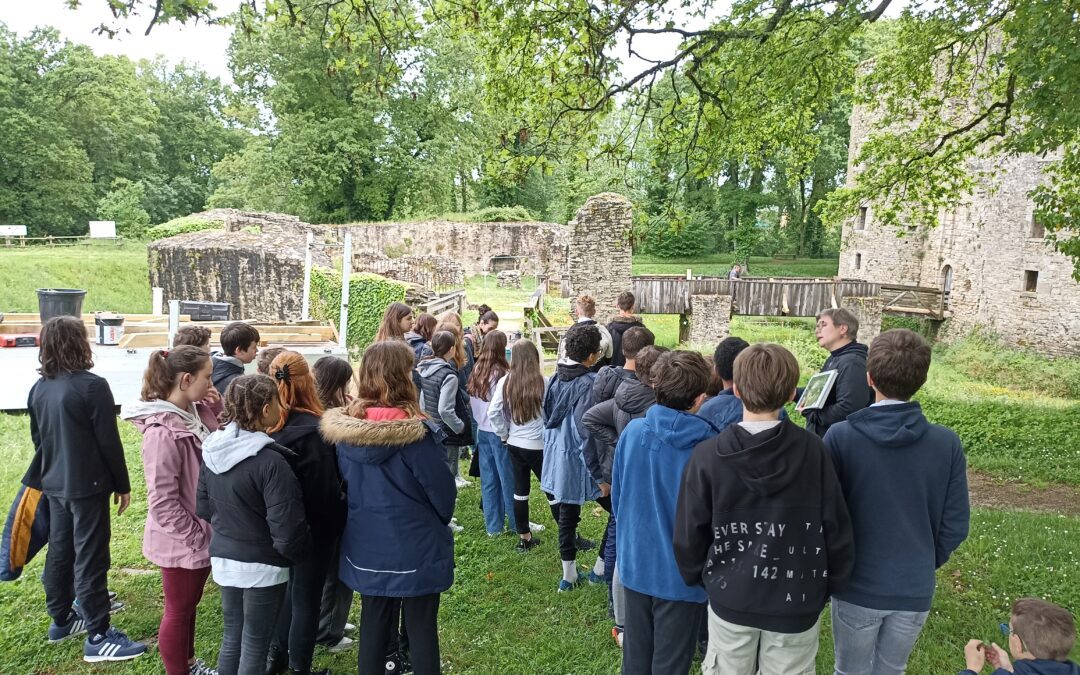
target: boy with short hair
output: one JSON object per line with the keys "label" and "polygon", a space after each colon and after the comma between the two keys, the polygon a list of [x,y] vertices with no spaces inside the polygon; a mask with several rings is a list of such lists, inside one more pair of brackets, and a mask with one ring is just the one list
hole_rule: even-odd
{"label": "boy with short hair", "polygon": [[173,343],[173,347],[185,346],[194,346],[208,353],[210,349],[211,330],[203,326],[193,325],[187,325],[178,329],[174,337]]}
{"label": "boy with short hair", "polygon": [[851,579],[834,596],[831,609],[837,673],[886,668],[902,672],[929,613],[935,589],[935,570],[943,565],[969,533],[969,507],[965,457],[960,439],[952,430],[926,421],[918,402],[910,400],[926,380],[931,360],[931,348],[925,339],[910,330],[896,329],[879,334],[868,351],[867,380],[875,393],[875,403],[831,427],[824,437],[853,522],[857,555]]}
{"label": "boy with short hair", "polygon": [[553,516],[557,523],[562,575],[558,592],[573,590],[585,579],[576,569],[577,551],[595,547],[595,543],[578,537],[576,531],[584,501],[596,501],[610,510],[609,498],[603,496],[586,468],[583,456],[583,445],[589,441],[581,419],[592,404],[592,387],[595,376],[589,369],[598,360],[600,353],[600,333],[595,325],[576,325],[567,331],[564,341],[566,357],[557,364],[556,373],[549,379],[543,402],[545,424],[541,488],[548,496]]}
{"label": "boy with short hair", "polygon": [[743,339],[733,336],[724,339],[717,346],[714,352],[713,361],[714,374],[721,381],[721,391],[702,405],[698,415],[710,421],[721,431],[730,425],[741,421],[743,408],[741,400],[734,395],[732,387],[734,363],[736,357],[750,345]]}
{"label": "boy with short hair", "polygon": [[1069,611],[1057,605],[1037,598],[1028,597],[1019,599],[1013,603],[1009,624],[1002,626],[1003,631],[1007,631],[1009,652],[1013,658],[1011,664],[1008,654],[996,644],[988,644],[976,639],[970,640],[965,647],[966,669],[958,675],[977,675],[988,660],[994,669],[991,675],[1003,675],[1014,673],[1021,675],[1080,675],[1080,666],[1067,659],[1076,641],[1076,628],[1074,619]]}
{"label": "boy with short hair", "polygon": [[213,361],[212,382],[216,390],[224,394],[230,382],[244,373],[245,366],[250,363],[256,358],[260,336],[258,330],[246,323],[238,321],[229,324],[221,331],[220,340],[223,352],[212,355]]}
{"label": "boy with short hair", "polygon": [[710,377],[708,362],[697,352],[677,351],[663,354],[654,365],[652,385],[657,401],[642,418],[631,420],[619,438],[612,471],[612,508],[620,526],[616,546],[616,562],[625,592],[625,636],[622,673],[688,673],[693,658],[703,607],[707,597],[700,584],[686,584],[680,577],[672,547],[672,540],[679,484],[694,447],[717,433],[710,423],[694,414],[703,402]]}
{"label": "boy with short hair", "polygon": [[735,359],[733,389],[744,405],[743,420],[696,446],[682,478],[675,523],[673,548],[680,572],[687,585],[704,585],[709,599],[708,625],[709,645],[701,667],[704,674],[747,675],[812,675],[815,671],[820,614],[832,590],[844,583],[851,571],[854,555],[851,523],[831,461],[819,437],[779,418],[782,406],[793,399],[800,369],[793,354],[777,344],[758,344],[747,348]]}
{"label": "boy with short hair", "polygon": [[634,294],[629,291],[624,291],[619,294],[616,302],[619,312],[607,325],[607,329],[610,334],[612,343],[612,355],[610,361],[610,366],[624,366],[625,360],[621,346],[625,333],[635,327],[645,328],[641,318],[633,313],[636,301]]}
{"label": "boy with short hair", "polygon": [[633,327],[626,331],[620,342],[620,348],[623,360],[620,365],[611,365],[600,368],[593,389],[594,403],[598,404],[612,398],[623,382],[635,378],[636,358],[639,351],[644,347],[653,345],[655,341],[655,336],[650,330],[644,327]]}

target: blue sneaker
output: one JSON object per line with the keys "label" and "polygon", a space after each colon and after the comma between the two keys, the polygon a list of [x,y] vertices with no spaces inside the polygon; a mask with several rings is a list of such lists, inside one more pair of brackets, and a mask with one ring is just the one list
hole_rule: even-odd
{"label": "blue sneaker", "polygon": [[604,584],[606,583],[605,579],[601,576],[596,574],[594,571],[590,570],[587,579],[589,584],[593,585]]}
{"label": "blue sneaker", "polygon": [[133,659],[146,652],[147,648],[145,644],[130,640],[122,631],[110,626],[103,636],[99,636],[96,642],[89,636],[84,643],[84,661],[91,663],[107,661],[121,661]]}
{"label": "blue sneaker", "polygon": [[560,580],[558,592],[567,592],[576,589],[584,583],[585,579],[580,573],[572,584],[564,579]]}
{"label": "blue sneaker", "polygon": [[48,631],[48,642],[55,644],[86,632],[87,629],[85,619],[77,612],[73,611],[69,617],[68,623],[64,625],[59,625],[51,621]]}

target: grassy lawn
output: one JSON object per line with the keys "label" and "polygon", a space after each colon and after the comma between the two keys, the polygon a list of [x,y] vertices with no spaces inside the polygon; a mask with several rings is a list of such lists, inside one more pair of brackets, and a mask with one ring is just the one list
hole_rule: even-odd
{"label": "grassy lawn", "polygon": [[[554,593],[560,574],[553,522],[537,489],[532,504],[533,519],[548,526],[542,547],[523,557],[513,551],[514,537],[487,538],[478,506],[479,491],[476,486],[462,491],[456,513],[467,530],[456,537],[456,583],[443,597],[439,626],[446,673],[613,673],[619,669],[619,653],[610,638],[604,587],[587,587],[573,593]],[[1080,519],[1015,512],[975,511],[971,537],[938,575],[938,592],[931,617],[913,655],[909,673],[954,673],[962,667],[962,646],[969,637],[998,640],[997,623],[1007,619],[1010,602],[1021,595],[1038,595],[1076,609],[1080,604]],[[131,510],[113,521],[111,587],[128,606],[114,621],[135,638],[153,640],[161,614],[160,574],[140,556],[145,507],[138,434],[128,424],[121,424],[135,496]],[[0,585],[0,613],[9,618],[0,637],[0,661],[3,672],[57,674],[102,672],[81,661],[81,641],[48,646],[44,638],[48,624],[39,577],[44,560],[41,555],[28,566],[20,580]],[[0,415],[0,486],[5,494],[13,494],[31,453],[26,417]],[[210,582],[199,610],[197,654],[214,663],[221,634],[220,600],[215,586]],[[334,655],[318,649],[315,664],[339,672],[355,672],[355,651]],[[157,650],[133,662],[108,666],[109,673],[160,673]],[[595,507],[584,514],[584,535],[599,539],[605,519]],[[831,640],[826,619],[818,661],[820,673],[832,668]],[[591,564],[596,557],[583,553],[578,563]]]}
{"label": "grassy lawn", "polygon": [[[675,274],[684,275],[689,267],[694,274],[709,276],[725,276],[734,262],[734,254],[716,254],[692,258],[662,258],[642,254],[634,255],[633,274]],[[838,270],[838,261],[837,257],[825,258],[802,258],[790,260],[777,260],[770,257],[751,257],[748,268],[743,270],[744,275],[758,277],[834,277]]]}
{"label": "grassy lawn", "polygon": [[44,247],[12,248],[0,248],[0,312],[37,312],[38,306],[35,290],[39,288],[75,288],[88,290],[83,306],[84,312],[104,310],[132,313],[149,313],[151,309],[151,293],[149,283],[147,255],[145,243],[132,242],[116,248],[113,244],[49,248]]}

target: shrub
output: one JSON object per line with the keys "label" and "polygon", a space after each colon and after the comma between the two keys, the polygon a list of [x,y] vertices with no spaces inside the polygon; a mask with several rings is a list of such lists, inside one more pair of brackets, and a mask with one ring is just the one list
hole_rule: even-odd
{"label": "shrub", "polygon": [[[349,310],[346,343],[350,350],[359,351],[373,341],[388,303],[404,301],[408,284],[369,273],[353,273],[350,279]],[[328,321],[337,326],[341,303],[341,272],[313,267],[311,279],[311,312],[313,317]]]}
{"label": "shrub", "polygon": [[142,206],[146,193],[144,183],[119,178],[114,180],[110,191],[100,199],[97,209],[97,216],[103,220],[111,220],[115,222],[117,233],[125,237],[138,239],[144,236],[151,217]]}
{"label": "shrub", "polygon": [[881,331],[901,328],[910,330],[919,334],[931,342],[936,339],[937,331],[937,323],[928,319],[916,317],[912,317],[889,315],[884,315],[882,319]]}
{"label": "shrub", "polygon": [[208,219],[196,216],[187,216],[178,218],[153,226],[146,231],[147,238],[154,240],[167,238],[181,234],[213,229],[220,229],[224,227],[224,221],[216,219]]}
{"label": "shrub", "polygon": [[533,221],[537,219],[523,206],[501,206],[497,207],[487,207],[473,211],[461,213],[449,213],[442,216],[446,220],[460,222],[518,222]]}

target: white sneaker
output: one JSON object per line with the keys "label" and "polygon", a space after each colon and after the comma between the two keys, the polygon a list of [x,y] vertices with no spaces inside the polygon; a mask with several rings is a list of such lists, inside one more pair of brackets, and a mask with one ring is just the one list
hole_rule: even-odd
{"label": "white sneaker", "polygon": [[529,521],[529,528],[531,532],[536,533],[543,532],[547,528],[542,524],[536,523]]}
{"label": "white sneaker", "polygon": [[[349,649],[355,646],[355,641],[348,637],[342,637],[338,642],[333,645],[328,647],[328,651],[331,653],[338,653]],[[345,630],[348,630],[347,626]]]}
{"label": "white sneaker", "polygon": [[455,477],[455,483],[457,488],[460,489],[468,487],[472,485],[472,483],[464,478],[460,477]]}
{"label": "white sneaker", "polygon": [[465,529],[457,523],[456,518],[452,518],[451,523],[450,521],[449,528],[455,533],[459,533]]}
{"label": "white sneaker", "polygon": [[351,623],[347,622],[344,627],[344,632],[349,633],[354,633],[356,630],[356,625]]}

